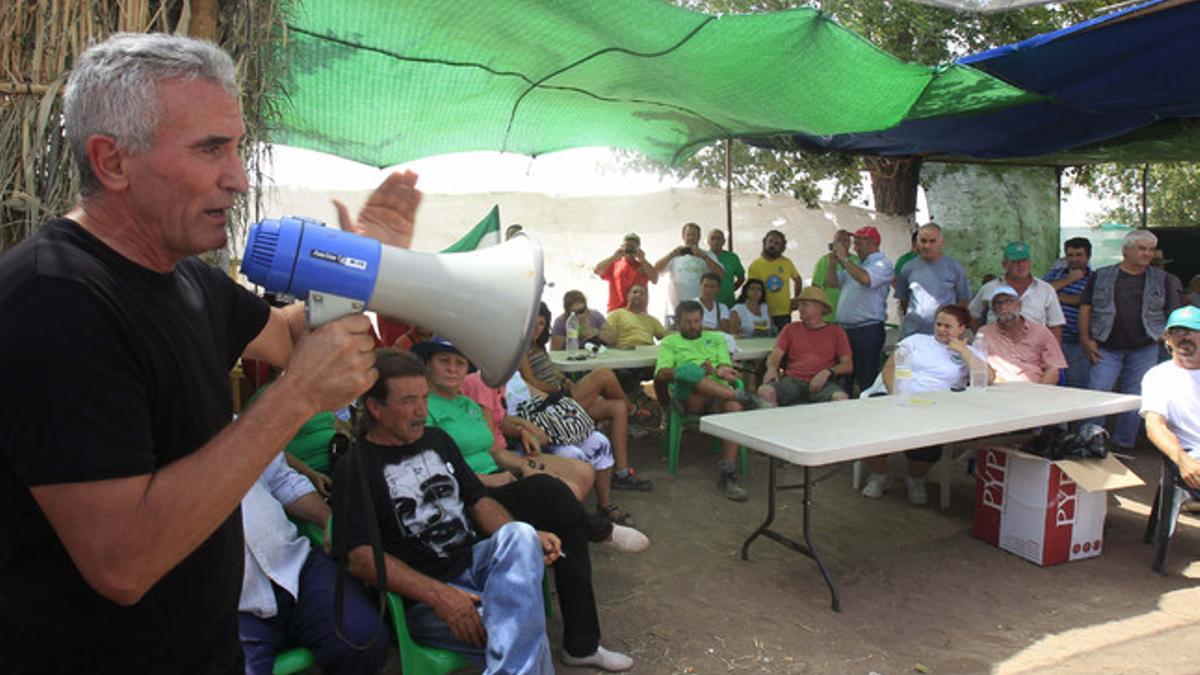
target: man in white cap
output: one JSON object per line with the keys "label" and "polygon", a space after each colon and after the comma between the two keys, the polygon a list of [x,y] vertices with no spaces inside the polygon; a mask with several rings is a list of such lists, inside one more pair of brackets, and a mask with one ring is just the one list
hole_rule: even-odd
{"label": "man in white cap", "polygon": [[1147,372],[1142,381],[1142,397],[1140,413],[1145,420],[1148,439],[1167,457],[1172,460],[1184,482],[1195,495],[1200,488],[1200,379],[1200,307],[1186,306],[1173,311],[1168,318],[1165,338],[1172,354],[1171,360],[1156,365]]}
{"label": "man in white cap", "polygon": [[1054,384],[1058,382],[1060,370],[1068,366],[1058,341],[1048,328],[1025,318],[1021,312],[1021,300],[1018,292],[1012,286],[1002,285],[994,289],[989,300],[996,321],[983,326],[979,332],[987,342],[989,364],[995,369],[998,382],[1026,381],[1044,384]]}

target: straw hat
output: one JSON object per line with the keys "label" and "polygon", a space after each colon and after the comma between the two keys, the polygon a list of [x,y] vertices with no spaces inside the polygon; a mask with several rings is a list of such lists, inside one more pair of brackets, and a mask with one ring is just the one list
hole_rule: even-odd
{"label": "straw hat", "polygon": [[806,286],[799,295],[796,300],[806,300],[818,302],[825,306],[825,313],[830,313],[833,309],[825,293],[821,288],[814,286]]}

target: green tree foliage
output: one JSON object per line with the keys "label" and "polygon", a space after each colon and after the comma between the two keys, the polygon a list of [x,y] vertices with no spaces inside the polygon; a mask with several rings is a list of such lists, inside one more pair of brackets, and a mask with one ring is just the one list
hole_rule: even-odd
{"label": "green tree foliage", "polygon": [[[1036,6],[1010,12],[982,14],[928,6],[905,0],[817,0],[808,4],[783,0],[674,0],[678,4],[697,11],[718,14],[782,11],[802,6],[815,7],[885,51],[903,60],[931,66],[946,63],[965,55],[1055,30],[1092,17],[1106,0],[1084,0],[1063,5]],[[816,183],[830,178],[835,182],[834,200],[846,203],[861,197],[864,166],[859,157],[836,153],[758,149],[736,142],[732,143],[732,185],[739,189],[790,194],[814,208],[820,191]],[[723,141],[706,147],[678,167],[668,167],[631,152],[619,152],[622,162],[631,168],[654,171],[680,179],[692,179],[705,188],[724,186],[725,162]],[[904,189],[916,190],[915,181]]]}
{"label": "green tree foliage", "polygon": [[1086,187],[1094,196],[1111,204],[1100,213],[1092,216],[1092,226],[1111,221],[1136,226],[1142,223],[1143,172],[1146,171],[1146,206],[1147,224],[1152,227],[1193,226],[1200,224],[1200,163],[1171,162],[1144,165],[1098,164],[1072,170],[1065,178],[1074,186]]}

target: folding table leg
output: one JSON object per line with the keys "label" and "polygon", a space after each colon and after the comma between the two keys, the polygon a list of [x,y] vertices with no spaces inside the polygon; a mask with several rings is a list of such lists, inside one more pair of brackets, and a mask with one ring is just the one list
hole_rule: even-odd
{"label": "folding table leg", "polygon": [[791,489],[800,486],[777,486],[776,464],[777,460],[769,458],[768,510],[766,519],[745,541],[742,548],[742,558],[747,561],[749,546],[760,535],[765,536],[793,550],[814,560],[831,593],[831,607],[833,611],[840,612],[840,601],[835,583],[819,554],[812,540],[811,533],[811,522],[812,484],[810,467],[804,467],[803,502],[803,531],[805,543],[801,544],[769,528],[775,518],[775,507],[776,493],[781,490]]}

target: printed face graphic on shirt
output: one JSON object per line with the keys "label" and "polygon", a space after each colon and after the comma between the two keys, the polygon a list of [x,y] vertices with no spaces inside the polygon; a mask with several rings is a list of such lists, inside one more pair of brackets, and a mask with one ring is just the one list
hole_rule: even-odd
{"label": "printed face graphic on shirt", "polygon": [[471,531],[459,493],[459,487],[451,466],[432,450],[425,450],[398,463],[384,466],[383,472],[398,524],[407,536],[418,538],[440,557],[447,557],[450,552],[468,542]]}

